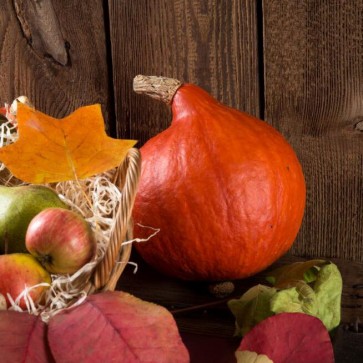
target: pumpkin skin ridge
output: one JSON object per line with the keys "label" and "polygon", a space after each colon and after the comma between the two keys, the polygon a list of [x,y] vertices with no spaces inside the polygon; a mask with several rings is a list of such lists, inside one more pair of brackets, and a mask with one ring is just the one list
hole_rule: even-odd
{"label": "pumpkin skin ridge", "polygon": [[[224,203],[225,208],[221,208],[223,212],[226,212],[226,216],[224,218],[229,221],[234,221],[231,211],[230,205],[231,203],[230,198],[226,194],[225,188],[221,187],[219,190],[223,191],[223,197],[221,198]],[[214,179],[220,185],[222,186],[226,183],[221,179],[225,179],[225,175],[221,175],[216,172],[213,173]],[[241,256],[242,255],[246,255],[245,249],[240,251],[235,251],[236,257],[238,259],[242,259],[242,262],[246,258],[248,258],[248,254],[246,257],[237,257],[237,255]],[[224,106],[216,101],[215,103],[210,106],[216,108],[216,114],[220,113],[220,107]],[[210,164],[214,170],[220,169],[218,165],[211,163]],[[213,119],[213,126],[219,126]],[[206,126],[206,134],[211,130]],[[221,244],[222,249],[226,247],[223,242]],[[237,238],[240,236],[232,236],[228,238]],[[204,138],[199,139],[206,144]],[[204,262],[207,266],[208,259]],[[211,269],[206,266],[206,271]],[[209,261],[213,260],[212,256]],[[204,277],[208,279],[208,275]],[[243,220],[238,223],[243,223]],[[209,145],[205,148],[208,149]],[[209,139],[213,139],[210,136]],[[245,243],[241,244],[244,245]],[[222,269],[225,270],[225,268]],[[223,112],[223,107],[222,109]]]}
{"label": "pumpkin skin ridge", "polygon": [[[223,110],[225,107],[228,111],[229,112],[235,112],[235,110],[228,107],[218,102],[217,101],[215,106],[218,111],[219,111],[218,108],[219,107]],[[275,133],[276,136],[279,137],[285,142],[284,138],[278,133],[276,133],[276,130],[269,125],[267,124],[263,126],[269,126],[269,131]],[[257,121],[260,123],[262,122],[263,124],[263,121],[256,119],[253,121]],[[239,116],[240,112],[237,111],[237,116]],[[223,200],[229,199],[224,197]],[[216,176],[219,176],[217,175],[219,174],[215,173]],[[204,138],[200,140],[204,141]],[[205,129],[208,131],[208,128]],[[229,211],[229,208],[226,210]],[[288,251],[286,249],[286,251],[284,253]],[[216,113],[218,113],[217,110]],[[229,220],[231,219],[229,218],[228,218]],[[246,113],[245,115],[247,115]],[[240,121],[239,119],[238,121]],[[254,131],[253,129],[252,131]],[[256,134],[258,134],[257,132]],[[258,250],[260,250],[259,248]]]}
{"label": "pumpkin skin ridge", "polygon": [[[178,260],[183,258],[184,254],[182,249],[178,249],[174,250],[176,251],[174,259],[178,259]],[[158,233],[162,233],[164,228],[159,226],[152,223],[151,222],[151,226],[157,228],[161,228],[161,231]],[[162,209],[158,209],[160,210],[158,211],[160,215],[163,215]],[[142,173],[145,166],[145,163],[143,163],[142,166]],[[156,268],[164,272],[166,271],[162,268]],[[157,147],[163,147],[165,146],[161,143],[162,144]],[[157,136],[152,139],[158,139],[158,137]],[[187,266],[184,266],[183,270],[187,268]],[[141,224],[145,224],[142,220],[141,223]],[[171,241],[168,243],[172,244],[173,242]],[[141,174],[141,176],[141,181],[143,178]],[[148,225],[150,225],[150,223],[145,223]],[[180,254],[176,252],[180,251]],[[165,130],[168,131],[169,131],[169,129]],[[155,202],[154,205],[157,205]],[[168,202],[167,200],[166,203]],[[172,255],[171,257],[173,257]],[[147,260],[146,262],[148,262]]]}
{"label": "pumpkin skin ridge", "polygon": [[[159,236],[154,237],[152,240],[145,244],[136,246],[142,257],[149,263],[166,274],[172,275],[184,279],[209,279],[213,280],[222,279],[231,279],[250,276],[262,270],[272,263],[280,256],[287,252],[293,242],[287,241],[272,243],[271,241],[275,239],[281,239],[281,233],[276,232],[277,226],[273,226],[272,230],[269,237],[261,237],[255,244],[258,242],[260,248],[254,249],[250,246],[246,249],[244,245],[249,243],[248,241],[236,243],[231,241],[241,238],[241,236],[233,231],[228,230],[228,225],[220,228],[221,232],[218,234],[223,236],[229,242],[215,242],[212,235],[207,234],[204,241],[198,238],[189,237],[188,233],[194,234],[194,231],[188,231],[189,223],[184,232],[184,236],[180,240],[180,226],[175,226],[175,231],[169,232],[163,244],[157,241]],[[232,109],[218,102],[207,101],[205,108],[214,107],[218,110],[214,113],[218,113],[220,107],[224,113],[231,113],[235,119],[234,123],[238,121],[241,123],[240,119],[247,118],[247,122],[250,127],[255,132],[258,137],[269,140],[273,140],[274,148],[283,143],[283,149],[288,151],[289,157],[289,163],[292,164],[291,172],[294,171],[295,179],[302,171],[296,156],[292,149],[285,139],[271,126],[262,121],[242,112]],[[194,107],[192,114],[189,109],[184,109],[183,112],[178,113],[177,107],[184,107],[183,103],[190,101],[187,96],[183,101],[181,106],[177,100],[184,96],[184,91],[191,92],[193,99],[198,99],[200,90],[194,91],[195,86],[183,85],[174,97],[172,105],[173,113],[173,118],[171,126],[165,131],[148,141],[141,149],[141,153],[145,153],[149,155],[153,155],[152,148],[150,150],[148,145],[150,142],[158,145],[164,148],[165,141],[162,135],[160,139],[159,135],[169,131],[165,134],[165,139],[169,139],[174,131],[179,132],[183,135],[183,126],[175,127],[179,123],[183,124],[186,120],[191,121],[187,118],[195,117],[202,118],[200,114],[206,111],[202,108]],[[217,267],[211,272],[212,261],[216,259],[215,254],[219,255],[222,253],[214,246],[219,246],[219,250],[223,249],[228,250],[228,256],[234,251],[235,257],[239,264],[245,264],[244,269],[240,267],[235,271],[235,261],[233,261],[233,268],[228,269],[232,261],[222,261],[224,266]],[[235,213],[228,206],[229,199],[225,196],[226,192],[223,187],[218,189],[223,190],[223,198],[218,202],[222,201],[227,205],[221,209],[227,215],[226,219],[234,224],[238,224],[237,218],[231,218],[231,214]],[[187,214],[187,218],[191,217],[192,221],[198,217],[191,216],[194,206],[189,200],[184,210]],[[262,130],[264,134],[270,134],[271,131],[273,135],[260,135],[252,125],[251,118],[259,124],[263,122],[264,126],[258,126],[257,129]],[[178,218],[171,218],[163,224],[162,229],[174,228],[173,224]],[[292,224],[296,224],[298,220],[302,221],[303,213],[302,206],[300,206],[300,212],[295,212],[294,221]],[[289,176],[282,173],[282,165],[277,172],[281,180],[280,184],[289,179]],[[219,175],[215,180],[219,185],[224,183],[223,181],[225,177],[223,173],[219,174],[213,171],[213,175]],[[281,214],[287,214],[286,207],[288,210],[288,202],[280,201]],[[159,219],[163,219],[166,212],[160,209],[154,208],[152,214],[160,214]],[[295,239],[299,229],[295,231],[289,231],[287,240]],[[142,209],[144,204],[135,203],[135,222],[138,215],[137,209]],[[171,188],[165,193],[171,196],[175,192],[176,186],[167,186]],[[166,198],[165,203],[171,203],[171,210],[178,210],[174,205],[175,200],[171,201]],[[260,259],[265,258],[263,263],[256,264],[247,260]],[[203,250],[205,244],[211,245],[213,248],[207,251]],[[177,192],[176,196],[169,199],[184,199]],[[281,223],[277,212],[273,218],[278,220],[276,224]],[[218,171],[220,167],[212,162],[212,167]],[[197,142],[205,141],[204,135],[201,135]],[[298,186],[291,188],[298,190],[302,185],[301,180]],[[169,147],[175,147],[175,142],[168,140],[172,146]],[[282,221],[291,218],[282,215]],[[206,126],[204,132],[207,133],[210,131]],[[150,223],[144,223],[141,220],[140,223],[155,226]],[[210,214],[206,213],[203,217],[208,218]],[[189,252],[190,245],[193,245],[193,250]],[[300,167],[300,171],[296,171],[296,165]],[[272,171],[268,169],[269,178]],[[204,129],[199,122],[198,127]],[[163,148],[159,154],[165,153]],[[177,187],[179,188],[181,184],[179,180]],[[181,265],[177,269],[176,262]],[[261,154],[267,154],[264,149]],[[218,149],[219,145],[212,145]],[[189,151],[182,151],[183,155]],[[188,153],[194,155],[193,150]],[[193,93],[189,90],[193,87]],[[147,159],[143,156],[143,162]],[[183,189],[179,192],[181,193],[186,190]],[[214,210],[208,213],[216,213]],[[285,226],[286,229],[290,229],[289,226]],[[143,199],[141,193],[139,198]],[[274,149],[272,154],[276,154]],[[250,220],[246,222],[250,225]],[[177,251],[172,252],[173,248]],[[240,126],[241,129],[246,126]],[[267,234],[267,228],[264,234]],[[157,224],[155,227],[160,228]],[[205,91],[201,91],[203,92],[205,97]],[[158,155],[157,151],[154,155]],[[272,187],[276,188],[276,184]],[[161,190],[161,194],[165,191]],[[237,228],[233,225],[233,229]],[[210,159],[213,156],[209,155]],[[266,226],[269,223],[265,222]],[[234,148],[236,146],[232,143]],[[146,246],[148,243],[150,247]],[[160,255],[164,256],[162,259]],[[177,248],[174,247],[178,244]],[[272,179],[275,180],[274,176]],[[197,234],[200,235],[199,231]]]}
{"label": "pumpkin skin ridge", "polygon": [[[222,186],[226,183],[222,180],[221,175],[214,170],[219,170],[218,165],[212,162],[212,158],[210,157],[214,153],[206,153],[208,161],[208,165],[209,175],[201,175],[205,177],[212,175],[213,180],[219,185]],[[216,188],[223,193],[223,197],[218,200],[219,202],[223,201],[225,207],[220,208],[222,212],[225,212],[226,216],[223,218],[227,220],[232,220],[229,206],[230,202],[230,198],[226,194],[223,187],[219,187],[221,188]],[[195,112],[194,112],[197,117],[198,122],[193,123],[198,126],[197,128],[206,133],[208,133],[209,129],[208,125],[210,120],[206,121],[200,116],[199,109],[196,105],[195,108]],[[204,262],[204,266],[206,271],[208,271],[212,269],[214,263],[212,262],[210,266],[208,262],[216,260],[216,256],[210,256],[210,259],[206,254]],[[211,243],[209,242],[214,239],[209,235],[208,241],[198,243],[194,239],[194,243],[203,248],[204,243],[212,244],[216,248],[220,247],[223,249],[224,246],[223,243]],[[216,113],[224,106],[218,102],[211,102],[205,107],[207,108],[208,106],[213,107],[217,109]],[[199,142],[204,144],[206,149],[210,148],[210,144],[205,143],[205,138],[200,138]],[[203,275],[202,279],[209,279],[209,274],[205,271],[205,275]],[[217,211],[211,208],[211,213],[217,216]],[[214,126],[218,126],[218,123],[212,120]],[[177,122],[183,122],[183,119],[177,119]],[[199,120],[205,123],[203,126]],[[202,235],[201,230],[198,235]],[[199,248],[195,246],[198,252]],[[225,270],[224,266],[221,271]],[[212,140],[212,136],[208,138]],[[241,251],[242,255],[245,251]],[[215,269],[215,265],[214,268],[215,272],[218,273]]]}
{"label": "pumpkin skin ridge", "polygon": [[[185,243],[181,246],[183,249],[180,256],[178,253],[177,260],[182,259],[183,261],[183,271],[187,271],[193,275],[194,273],[194,267],[195,263],[191,258],[185,255],[185,250],[187,247]],[[189,203],[186,203],[186,206],[190,208],[191,213],[186,212],[186,215],[192,216],[190,223],[198,230],[200,230],[199,223],[199,218],[194,216],[194,211],[191,207],[194,200],[194,197],[193,200],[189,200]],[[195,245],[197,251],[204,250],[205,243],[209,243],[208,237],[204,237],[200,232],[198,233],[203,237],[198,239],[194,239],[193,242]],[[201,126],[199,122],[193,122],[193,128],[201,130]],[[210,260],[206,259],[204,264],[208,265],[208,261],[213,261],[213,256]],[[209,161],[207,166],[213,166],[213,162]],[[198,179],[203,177],[205,173],[201,173]],[[189,188],[194,189],[193,184],[191,182]],[[208,271],[211,267],[206,265],[205,268]],[[193,192],[188,194],[191,196],[195,196]],[[195,115],[198,115],[198,110],[196,110]],[[214,181],[216,173],[213,173]],[[178,120],[179,122],[183,122],[185,120]],[[213,209],[211,213],[215,214]],[[204,138],[199,141],[204,141]],[[182,199],[182,197],[179,198]]]}

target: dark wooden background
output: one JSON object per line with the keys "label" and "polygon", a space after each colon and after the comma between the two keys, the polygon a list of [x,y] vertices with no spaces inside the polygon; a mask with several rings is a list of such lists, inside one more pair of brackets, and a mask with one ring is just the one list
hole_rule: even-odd
{"label": "dark wooden background", "polygon": [[[55,117],[63,117],[82,105],[101,102],[109,134],[113,137],[138,139],[140,146],[149,138],[168,127],[171,115],[166,106],[132,92],[132,79],[137,74],[162,75],[197,84],[226,104],[257,116],[276,127],[294,147],[303,166],[307,184],[307,204],[303,225],[290,254],[294,256],[337,258],[347,276],[345,308],[346,320],[351,319],[357,310],[350,310],[355,303],[362,320],[362,307],[350,289],[362,279],[363,243],[363,0],[107,0],[78,1],[74,0],[0,0],[0,104],[11,101],[19,95],[26,94],[38,109]],[[178,287],[174,300],[180,299]],[[167,295],[160,294],[159,303]],[[141,294],[142,286],[135,289]]]}

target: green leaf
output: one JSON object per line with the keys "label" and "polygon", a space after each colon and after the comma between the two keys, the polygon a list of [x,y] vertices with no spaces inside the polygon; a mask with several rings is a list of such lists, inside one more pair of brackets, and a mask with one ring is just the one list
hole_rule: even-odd
{"label": "green leaf", "polygon": [[338,268],[335,264],[331,263],[322,267],[321,268],[313,287],[316,295],[318,307],[317,315],[316,316],[321,319],[328,330],[330,331],[339,325],[341,318],[341,299],[343,283],[341,275]]}
{"label": "green leaf", "polygon": [[315,316],[317,314],[318,308],[317,299],[314,291],[307,283],[303,282],[299,282],[297,286],[281,290],[276,293],[271,299],[271,309],[274,313],[291,312],[299,312],[304,313]]}
{"label": "green leaf", "polygon": [[256,285],[250,289],[238,299],[233,299],[228,302],[228,306],[232,313],[236,319],[236,328],[235,335],[242,336],[246,334],[250,330],[258,323],[273,314],[270,308],[270,301],[272,297],[276,292],[276,288],[269,287],[262,285]]}
{"label": "green leaf", "polygon": [[299,262],[284,266],[271,272],[267,279],[276,286],[270,287],[263,285],[258,285],[251,288],[239,299],[229,300],[228,305],[236,320],[236,329],[235,334],[239,336],[243,336],[257,324],[271,315],[287,312],[303,313],[314,316],[320,319],[328,330],[330,331],[340,324],[341,311],[342,278],[336,265],[326,260],[312,260],[304,262]]}
{"label": "green leaf", "polygon": [[269,281],[274,287],[281,288],[288,288],[296,285],[297,282],[302,281],[308,282],[315,281],[316,277],[317,269],[318,268],[330,262],[329,261],[316,259],[302,262],[298,262],[283,266],[272,271],[271,271],[267,277],[267,281]]}
{"label": "green leaf", "polygon": [[304,280],[306,283],[310,283],[316,281],[317,275],[319,271],[319,268],[315,266],[305,271],[304,276]]}

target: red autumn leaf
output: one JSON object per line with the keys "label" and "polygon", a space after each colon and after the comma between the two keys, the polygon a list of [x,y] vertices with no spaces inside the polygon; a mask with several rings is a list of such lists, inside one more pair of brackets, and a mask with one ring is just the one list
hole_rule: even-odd
{"label": "red autumn leaf", "polygon": [[282,313],[270,317],[264,320],[253,328],[250,332],[245,335],[237,351],[251,351],[268,356],[274,363],[322,363],[334,363],[334,356],[332,344],[327,330],[319,319],[309,315],[301,313]]}
{"label": "red autumn leaf", "polygon": [[1,363],[12,363],[16,362],[31,363],[113,362],[132,363],[189,363],[189,354],[180,337],[175,321],[170,313],[163,307],[143,301],[126,293],[118,292],[107,292],[89,296],[81,305],[65,310],[51,318],[48,327],[41,321],[40,317],[12,311],[0,311],[0,341]]}
{"label": "red autumn leaf", "polygon": [[189,363],[189,355],[179,335],[176,324],[171,314],[164,308],[154,304],[143,301],[129,294],[121,292],[106,292],[89,296],[84,303],[76,307],[62,312],[51,319],[48,331],[48,341],[53,355],[57,362],[67,363],[92,362],[157,363]]}
{"label": "red autumn leaf", "polygon": [[2,311],[0,314],[0,341],[1,363],[8,363],[20,362],[27,363],[50,363],[54,361],[46,344],[46,326],[39,318],[29,314],[12,311]]}

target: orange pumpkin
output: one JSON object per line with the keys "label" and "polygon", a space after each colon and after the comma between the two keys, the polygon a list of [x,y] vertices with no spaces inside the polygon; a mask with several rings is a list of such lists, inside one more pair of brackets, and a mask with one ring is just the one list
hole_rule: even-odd
{"label": "orange pumpkin", "polygon": [[157,77],[137,76],[134,81],[134,90],[139,93],[145,93],[171,103],[173,118],[170,127],[151,139],[141,148],[142,160],[141,179],[133,213],[136,237],[145,234],[146,229],[137,224],[160,229],[159,233],[147,242],[136,244],[136,248],[146,262],[166,274],[188,280],[221,280],[243,278],[254,274],[266,268],[288,251],[296,237],[302,222],[305,205],[306,189],[302,169],[294,151],[280,133],[268,124],[252,116],[221,104],[202,89],[192,84],[181,84],[174,80]]}

